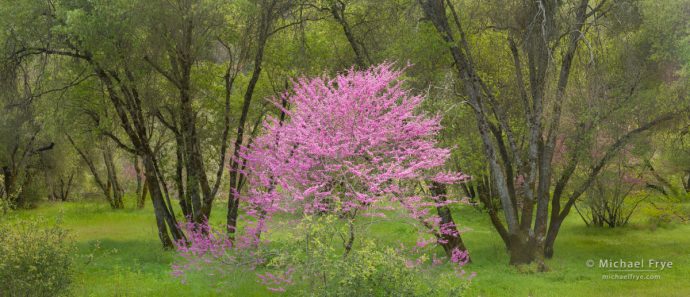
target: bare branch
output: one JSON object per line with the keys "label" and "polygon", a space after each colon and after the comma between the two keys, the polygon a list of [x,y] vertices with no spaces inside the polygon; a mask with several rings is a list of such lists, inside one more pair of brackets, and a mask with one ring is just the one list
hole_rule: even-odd
{"label": "bare branch", "polygon": [[635,136],[653,128],[661,124],[677,118],[682,114],[679,111],[674,113],[668,113],[657,118],[633,130],[620,137],[613,145],[611,145],[602,158],[591,168],[586,180],[571,194],[563,210],[559,216],[563,219],[567,215],[572,205],[592,183],[604,167],[617,153],[624,146]]}

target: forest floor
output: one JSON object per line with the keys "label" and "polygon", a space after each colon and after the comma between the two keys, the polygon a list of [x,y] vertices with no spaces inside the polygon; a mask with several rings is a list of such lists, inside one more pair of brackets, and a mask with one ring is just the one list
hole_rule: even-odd
{"label": "forest floor", "polygon": [[[500,238],[491,227],[486,214],[465,205],[455,213],[457,222],[471,229],[462,235],[474,261],[464,269],[478,273],[472,281],[467,296],[673,296],[690,296],[690,224],[674,224],[653,228],[643,219],[632,222],[629,227],[613,229],[587,228],[576,214],[571,215],[562,229],[556,244],[554,258],[546,263],[551,271],[540,273],[523,271],[507,265],[508,259]],[[17,218],[31,218],[39,215],[49,219],[61,218],[62,225],[69,229],[75,238],[81,256],[77,259],[75,278],[70,296],[259,296],[274,295],[258,284],[253,274],[233,274],[231,283],[221,286],[211,277],[193,277],[185,284],[172,277],[170,266],[175,256],[173,252],[163,251],[157,239],[153,216],[150,207],[139,210],[128,209],[113,211],[105,203],[91,202],[44,203],[37,208],[18,212]],[[601,259],[632,261],[655,259],[674,262],[672,268],[660,271],[642,272],[610,272],[603,268],[586,266],[589,259],[597,263]],[[389,240],[393,245],[400,238],[414,242],[416,233],[404,224],[390,221],[370,226],[370,232],[384,241]],[[654,280],[608,280],[601,277],[608,274],[654,276]],[[218,204],[213,217],[219,222],[226,216],[221,213],[222,205]]]}

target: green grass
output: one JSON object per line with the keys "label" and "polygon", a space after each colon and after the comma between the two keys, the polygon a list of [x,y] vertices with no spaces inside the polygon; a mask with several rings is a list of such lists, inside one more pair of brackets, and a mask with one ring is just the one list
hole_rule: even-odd
{"label": "green grass", "polygon": [[[543,273],[523,272],[507,265],[508,259],[500,239],[489,223],[486,215],[470,207],[464,207],[454,214],[462,225],[471,228],[463,236],[474,261],[465,270],[477,272],[467,296],[690,296],[690,226],[678,224],[652,230],[638,221],[631,227],[616,229],[601,229],[587,228],[576,215],[571,216],[563,227],[555,247],[555,258],[546,262],[551,271]],[[70,296],[266,296],[270,293],[258,284],[254,276],[248,273],[232,275],[230,284],[219,288],[211,277],[192,277],[185,285],[170,276],[170,266],[175,254],[162,250],[157,238],[152,210],[148,208],[137,210],[128,209],[113,211],[104,203],[96,202],[45,203],[34,209],[17,212],[15,218],[31,218],[37,216],[52,218],[60,217],[64,226],[72,231],[81,254],[76,263],[77,272]],[[601,276],[607,272],[599,268],[588,268],[585,263],[589,258],[597,261],[601,258],[632,260],[653,258],[673,262],[673,268],[656,273],[662,278],[657,280],[603,280]],[[384,242],[414,242],[416,233],[407,225],[394,220],[369,225],[368,232]],[[212,220],[219,224],[224,217],[223,204],[217,204]],[[278,239],[281,232],[274,232],[273,236]],[[93,259],[89,260],[88,254],[93,254]]]}

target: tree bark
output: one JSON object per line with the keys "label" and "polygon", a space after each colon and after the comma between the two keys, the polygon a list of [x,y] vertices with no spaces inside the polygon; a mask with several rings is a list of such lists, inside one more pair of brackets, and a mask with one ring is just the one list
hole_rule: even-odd
{"label": "tree bark", "polygon": [[448,205],[443,205],[447,200],[447,189],[445,184],[434,182],[432,182],[430,189],[431,193],[435,198],[437,203],[438,203],[436,207],[437,213],[440,219],[440,224],[445,231],[440,233],[439,243],[444,250],[448,257],[451,257],[454,250],[457,249],[461,251],[467,251],[467,248],[462,240],[461,235],[455,223]]}
{"label": "tree bark", "polygon": [[145,204],[145,199],[148,191],[148,187],[146,182],[142,176],[142,171],[139,158],[138,156],[134,156],[134,166],[136,177],[137,186],[136,187],[136,197],[137,195],[136,207],[139,209],[143,208]]}
{"label": "tree bark", "polygon": [[182,232],[179,228],[174,216],[170,213],[164,201],[157,175],[155,174],[156,170],[153,161],[150,156],[144,156],[143,158],[146,177],[146,182],[147,182],[155,215],[159,238],[162,243],[164,248],[168,249],[172,249],[174,246],[168,234],[168,227],[170,227],[170,233],[175,241],[185,240],[184,234]]}
{"label": "tree bark", "polygon": [[106,167],[108,183],[110,191],[110,199],[112,202],[114,208],[119,209],[124,208],[123,199],[124,192],[120,185],[117,175],[117,171],[113,159],[113,154],[110,148],[108,148],[106,143],[106,148],[104,148],[103,154],[104,162]]}

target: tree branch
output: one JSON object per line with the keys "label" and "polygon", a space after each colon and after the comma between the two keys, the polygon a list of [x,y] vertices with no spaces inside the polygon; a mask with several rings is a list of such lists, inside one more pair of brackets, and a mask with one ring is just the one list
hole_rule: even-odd
{"label": "tree branch", "polygon": [[592,183],[604,167],[617,152],[624,146],[635,136],[653,128],[661,124],[677,118],[681,115],[681,112],[675,112],[673,113],[668,113],[657,118],[627,133],[621,137],[607,150],[605,154],[591,169],[585,181],[572,193],[559,216],[562,220],[569,212],[570,208],[573,204]]}

